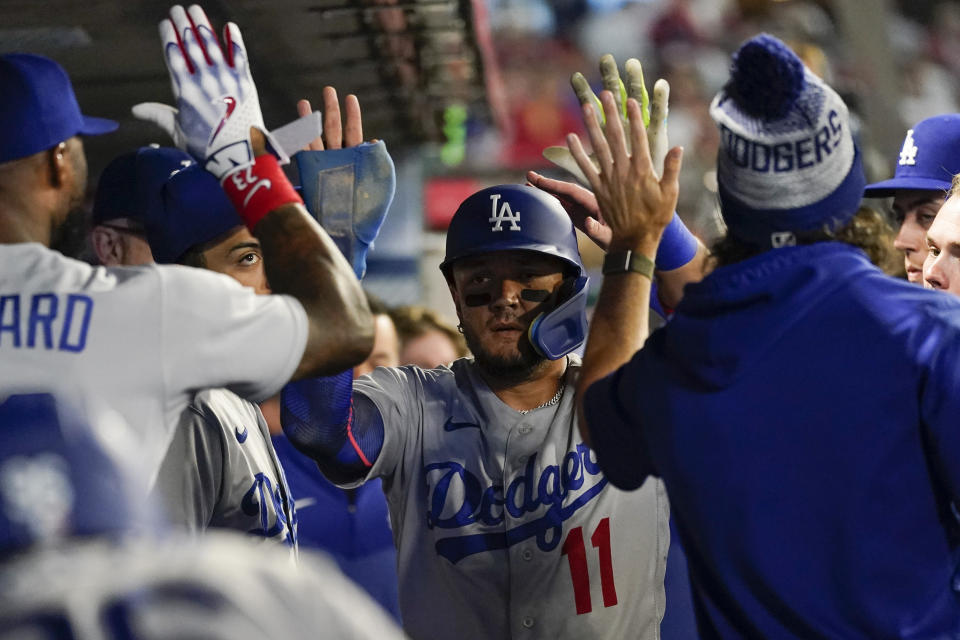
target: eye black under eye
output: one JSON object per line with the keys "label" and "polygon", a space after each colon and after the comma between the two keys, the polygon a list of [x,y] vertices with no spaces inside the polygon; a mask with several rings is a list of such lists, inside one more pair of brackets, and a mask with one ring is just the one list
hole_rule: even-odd
{"label": "eye black under eye", "polygon": [[540,289],[523,289],[521,292],[521,297],[525,300],[532,302],[541,302],[545,300],[549,297],[550,293],[549,291]]}
{"label": "eye black under eye", "polygon": [[469,307],[487,306],[492,301],[492,295],[489,293],[482,293],[480,294],[468,294],[464,296],[465,304]]}

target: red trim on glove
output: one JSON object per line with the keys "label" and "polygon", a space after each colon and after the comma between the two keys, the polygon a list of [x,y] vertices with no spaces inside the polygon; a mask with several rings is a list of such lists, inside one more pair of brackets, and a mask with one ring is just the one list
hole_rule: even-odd
{"label": "red trim on glove", "polygon": [[221,181],[224,190],[249,229],[253,231],[260,220],[270,212],[286,204],[296,203],[303,204],[303,201],[281,169],[275,157],[269,154],[256,157],[254,164],[229,174]]}

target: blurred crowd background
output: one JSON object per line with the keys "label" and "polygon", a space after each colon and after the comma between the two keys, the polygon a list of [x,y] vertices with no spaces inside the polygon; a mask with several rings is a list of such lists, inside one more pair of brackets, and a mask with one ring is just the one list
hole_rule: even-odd
{"label": "blurred crowd background", "polygon": [[[643,62],[648,89],[658,77],[666,78],[671,85],[668,125],[670,144],[686,147],[678,209],[688,226],[708,244],[724,231],[717,211],[715,165],[718,132],[708,113],[709,102],[728,77],[730,54],[743,40],[759,32],[770,32],[789,43],[813,71],[837,89],[851,110],[870,182],[891,176],[906,129],[925,117],[957,111],[960,80],[960,2],[849,0],[487,0],[490,27],[505,100],[503,126],[498,128],[465,120],[466,152],[453,163],[442,147],[425,156],[422,179],[426,230],[420,296],[440,308],[448,301],[440,280],[432,277],[431,265],[439,260],[442,244],[442,226],[460,198],[479,185],[501,181],[522,181],[525,170],[533,168],[558,178],[564,176],[540,155],[545,146],[563,144],[567,131],[582,132],[579,106],[568,82],[572,72],[583,71],[599,91],[598,59],[611,52],[621,64],[632,56]],[[587,241],[580,245],[588,266],[598,276],[600,258]],[[378,290],[386,299],[405,291],[403,287]]]}

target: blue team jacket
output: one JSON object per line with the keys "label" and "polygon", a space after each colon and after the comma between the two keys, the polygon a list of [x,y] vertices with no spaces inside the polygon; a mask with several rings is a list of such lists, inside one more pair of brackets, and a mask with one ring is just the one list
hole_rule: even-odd
{"label": "blue team jacket", "polygon": [[781,249],[717,270],[702,282],[688,287],[671,323],[651,336],[644,348],[617,372],[591,386],[584,399],[598,460],[611,483],[624,488],[637,487],[649,473],[664,479],[687,557],[700,633],[705,638],[951,638],[960,637],[960,577],[958,573],[958,527],[950,506],[960,495],[960,299],[886,277],[856,249],[836,242]]}

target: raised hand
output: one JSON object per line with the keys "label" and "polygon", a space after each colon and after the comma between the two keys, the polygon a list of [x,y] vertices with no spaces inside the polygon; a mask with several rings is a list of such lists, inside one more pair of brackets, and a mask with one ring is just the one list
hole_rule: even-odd
{"label": "raised hand", "polygon": [[[586,235],[603,250],[607,250],[611,237],[611,232],[604,222],[595,195],[588,189],[571,182],[552,179],[541,175],[533,171],[529,171],[526,178],[530,184],[556,197],[564,208],[576,227]],[[569,155],[570,161],[574,163],[573,156]]]}
{"label": "raised hand", "polygon": [[[581,105],[591,104],[598,113],[602,127],[607,127],[607,113],[618,113],[622,129],[628,127],[626,104],[629,98],[635,99],[640,105],[644,124],[647,128],[649,145],[655,173],[660,176],[668,146],[666,122],[668,109],[669,85],[665,79],[659,79],[654,86],[654,95],[652,103],[645,86],[641,63],[633,57],[625,65],[627,84],[621,80],[615,59],[608,53],[600,59],[600,70],[604,88],[616,97],[616,106],[612,111],[602,105],[584,76],[578,72],[571,77],[571,83]],[[544,149],[544,157],[569,172],[584,186],[588,186],[589,182],[566,147],[555,146]],[[591,157],[597,167],[596,158]],[[628,152],[630,143],[628,138]]]}
{"label": "raised hand", "polygon": [[289,160],[286,153],[264,126],[257,93],[249,68],[247,54],[239,28],[233,23],[227,23],[223,30],[223,45],[218,39],[202,9],[194,4],[187,10],[177,5],[171,8],[169,18],[160,23],[159,30],[170,75],[176,106],[147,103],[134,106],[134,115],[154,122],[171,133],[176,145],[185,149],[202,163],[206,169],[221,179],[230,173],[253,163],[255,154],[251,142],[251,127],[263,133],[267,147],[283,164]]}
{"label": "raised hand", "polygon": [[[346,118],[345,122],[341,123],[341,113],[336,90],[331,85],[323,88],[322,94],[323,106],[323,133],[310,142],[304,150],[313,151],[331,150],[356,146],[363,142],[362,118],[359,102],[356,96],[352,94],[347,95],[344,102],[344,107]],[[309,100],[303,99],[297,102],[298,115],[302,117],[310,114],[312,108]]]}
{"label": "raised hand", "polygon": [[[336,90],[328,86],[323,89],[323,133],[315,138],[300,152],[295,155],[305,204],[310,212],[328,233],[351,264],[358,279],[363,277],[366,269],[366,255],[384,221],[395,191],[396,176],[394,166],[383,142],[364,143],[360,106],[355,95],[345,96],[343,120]],[[299,100],[297,107],[301,115],[310,112],[311,106],[308,100]],[[324,188],[332,179],[337,188]]]}
{"label": "raised hand", "polygon": [[[666,155],[662,178],[658,177],[653,165],[641,105],[635,98],[629,98],[626,103],[629,131],[629,141],[619,118],[608,118],[605,129],[601,126],[597,110],[589,102],[583,105],[584,120],[596,157],[595,161],[588,157],[578,136],[574,133],[568,136],[569,150],[590,185],[611,235],[609,248],[641,251],[652,259],[663,231],[672,219],[678,196],[678,179],[683,149],[674,148]],[[601,93],[600,102],[606,113],[614,113],[617,109],[614,94],[606,90]]]}

